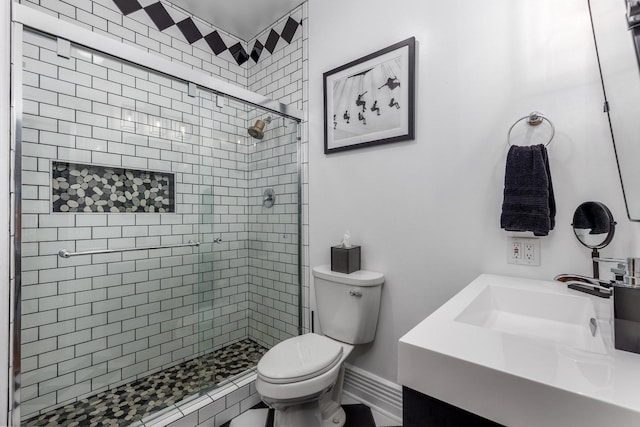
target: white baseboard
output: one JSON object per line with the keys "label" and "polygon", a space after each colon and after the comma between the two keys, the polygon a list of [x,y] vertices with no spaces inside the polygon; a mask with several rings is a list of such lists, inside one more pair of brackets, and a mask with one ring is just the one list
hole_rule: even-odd
{"label": "white baseboard", "polygon": [[343,390],[346,394],[367,405],[374,411],[378,412],[391,420],[397,425],[402,425],[402,390],[401,386],[362,369],[345,363],[345,374]]}

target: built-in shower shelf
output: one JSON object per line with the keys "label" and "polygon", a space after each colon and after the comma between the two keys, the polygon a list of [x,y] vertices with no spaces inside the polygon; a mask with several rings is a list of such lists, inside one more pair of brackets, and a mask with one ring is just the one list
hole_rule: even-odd
{"label": "built-in shower shelf", "polygon": [[135,212],[166,213],[175,211],[174,174],[165,172],[157,172],[52,161],[52,212],[83,212],[88,213],[95,212],[114,213]]}

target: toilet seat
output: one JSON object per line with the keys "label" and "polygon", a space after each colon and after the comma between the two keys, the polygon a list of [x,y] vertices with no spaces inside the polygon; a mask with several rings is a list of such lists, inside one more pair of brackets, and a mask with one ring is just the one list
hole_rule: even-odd
{"label": "toilet seat", "polygon": [[274,384],[283,384],[302,381],[319,376],[331,369],[340,362],[343,352],[343,345],[326,337],[313,333],[309,333],[288,339],[276,345],[265,354],[258,363],[257,370],[258,374],[264,381]]}

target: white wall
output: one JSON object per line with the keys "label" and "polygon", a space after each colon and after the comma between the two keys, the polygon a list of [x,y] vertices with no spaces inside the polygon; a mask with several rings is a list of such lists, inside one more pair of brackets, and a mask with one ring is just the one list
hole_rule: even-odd
{"label": "white wall", "polygon": [[[471,1],[399,0],[393,3],[384,0],[356,1],[323,0],[309,2],[310,266],[330,263],[329,246],[336,244],[345,229],[350,229],[353,242],[362,245],[363,268],[382,272],[386,275],[376,342],[354,353],[353,364],[390,380],[396,381],[397,339],[482,272],[549,279],[562,272],[590,274],[589,250],[575,240],[570,225],[574,209],[585,200],[600,200],[609,206],[619,224],[613,244],[601,252],[605,256],[628,256],[634,244],[626,215],[606,118],[602,111],[602,98],[586,0],[543,0],[535,2],[504,0]],[[328,155],[323,154],[322,73],[413,35],[417,38],[416,140]],[[556,124],[556,136],[550,147],[550,164],[557,206],[557,227],[548,237],[541,238],[542,266],[536,267],[506,265],[507,234],[499,225],[507,144],[506,133],[513,122],[535,110],[541,111]]]}

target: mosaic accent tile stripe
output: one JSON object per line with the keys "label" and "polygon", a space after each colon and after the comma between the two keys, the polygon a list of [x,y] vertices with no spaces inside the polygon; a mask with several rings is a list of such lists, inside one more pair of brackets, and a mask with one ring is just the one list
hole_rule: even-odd
{"label": "mosaic accent tile stripe", "polygon": [[154,23],[159,31],[163,31],[173,26],[177,26],[190,45],[201,39],[205,40],[216,56],[228,49],[238,65],[242,65],[250,58],[258,62],[264,47],[272,54],[280,38],[290,44],[297,30],[303,23],[289,17],[280,35],[272,28],[265,43],[256,40],[250,55],[240,43],[227,47],[217,31],[203,35],[190,17],[176,23],[160,2],[153,3],[143,8],[138,0],[113,0],[116,5],[125,16],[143,9]]}
{"label": "mosaic accent tile stripe", "polygon": [[189,396],[195,395],[254,367],[267,349],[249,339],[245,339],[211,353],[163,370],[149,376],[53,410],[23,422],[24,426],[121,426],[131,424],[180,401]]}
{"label": "mosaic accent tile stripe", "polygon": [[175,211],[174,174],[138,170],[59,162],[53,161],[52,166],[52,212],[110,212],[114,213],[123,212],[146,212],[169,213]]}

